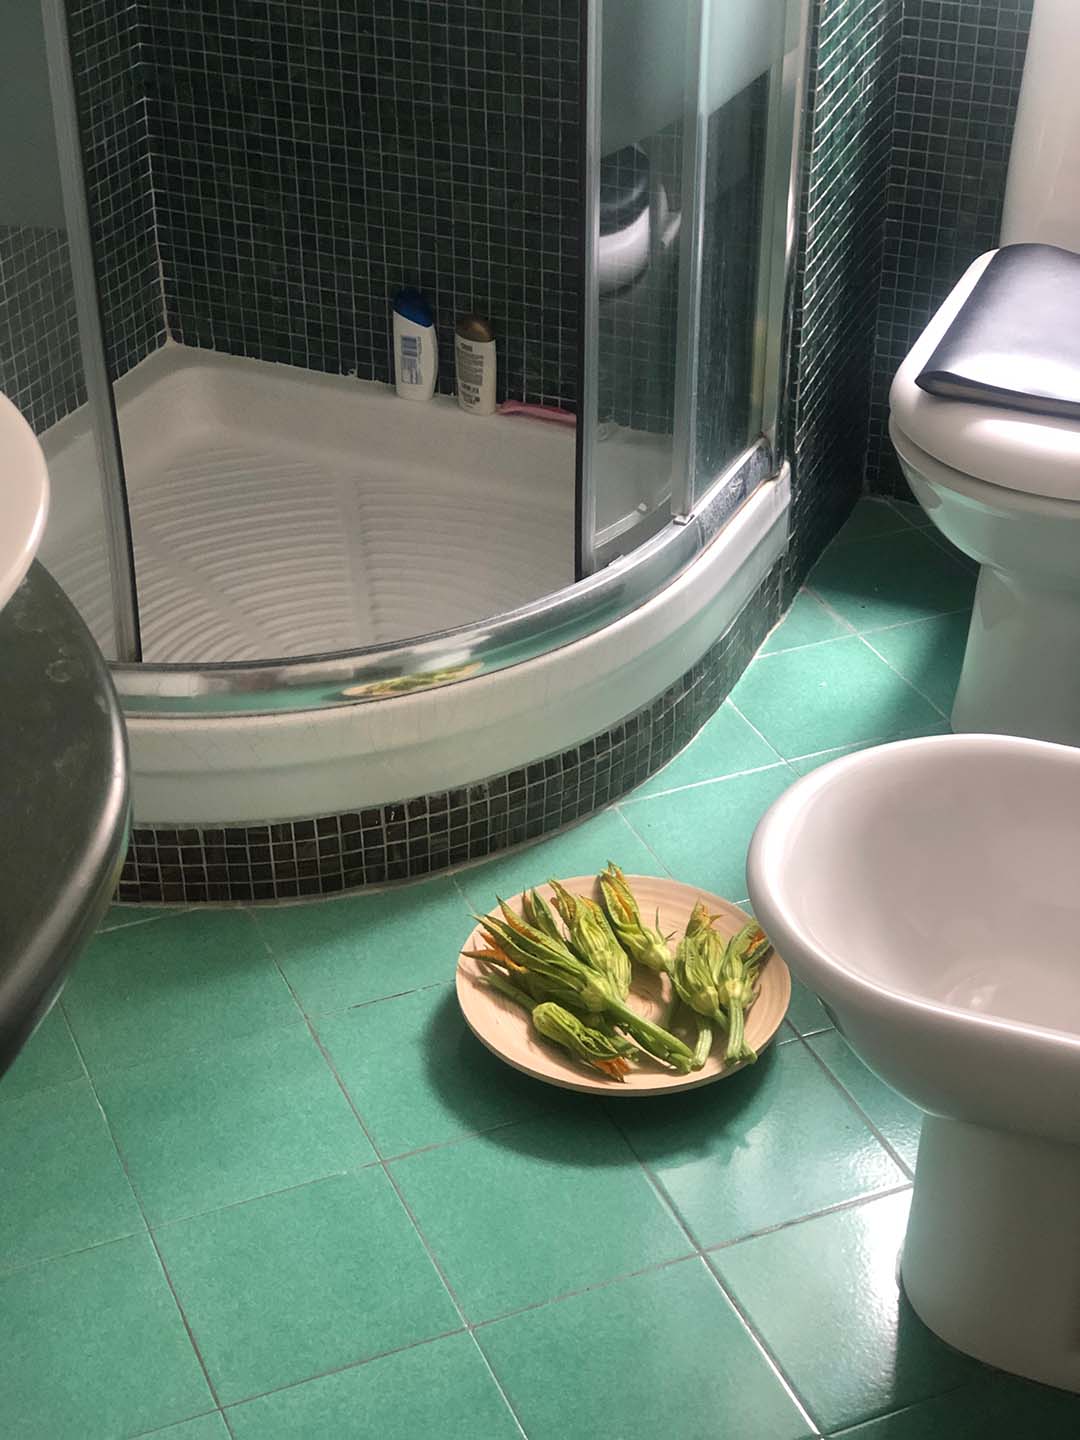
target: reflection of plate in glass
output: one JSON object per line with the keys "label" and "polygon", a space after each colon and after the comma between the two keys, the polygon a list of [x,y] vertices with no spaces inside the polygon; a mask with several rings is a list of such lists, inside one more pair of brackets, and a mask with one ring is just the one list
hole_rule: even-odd
{"label": "reflection of plate in glass", "polygon": [[[527,1012],[489,987],[482,978],[482,966],[463,952],[483,945],[478,928],[467,938],[458,961],[456,989],[459,1003],[468,1026],[489,1050],[517,1069],[547,1083],[574,1090],[619,1095],[636,1095],[683,1091],[716,1081],[742,1068],[741,1064],[724,1067],[723,1055],[726,1036],[718,1027],[711,1056],[702,1070],[683,1076],[647,1059],[637,1062],[621,1084],[596,1075],[535,1033]],[[659,929],[680,937],[695,901],[701,899],[718,918],[715,928],[725,937],[735,933],[753,917],[731,903],[705,891],[673,881],[641,876],[628,877],[646,923],[651,923],[659,907]],[[781,1024],[790,1002],[791,984],[788,968],[774,951],[761,970],[758,995],[746,1019],[746,1041],[760,1054]],[[635,965],[630,1004],[648,1019],[663,1024],[670,1001],[670,980]],[[572,892],[600,899],[595,877],[577,877],[561,882]],[[550,901],[552,896],[549,886],[536,887]],[[514,910],[520,910],[520,895],[509,900]],[[677,1025],[675,1032],[689,1038]]]}
{"label": "reflection of plate in glass", "polygon": [[430,672],[418,672],[394,678],[342,687],[341,696],[351,698],[383,698],[414,693],[418,691],[457,682],[472,677],[482,669],[482,661],[472,661],[461,665]]}

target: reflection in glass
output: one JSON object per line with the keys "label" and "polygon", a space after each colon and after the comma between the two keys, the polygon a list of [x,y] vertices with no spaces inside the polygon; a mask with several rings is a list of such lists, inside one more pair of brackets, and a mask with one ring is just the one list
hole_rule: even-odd
{"label": "reflection in glass", "polygon": [[87,401],[76,298],[57,151],[42,12],[38,4],[7,5],[0,20],[0,390],[17,405],[39,436],[50,469],[50,518],[38,556],[73,600],[107,658],[117,658],[109,536],[98,445]]}
{"label": "reflection in glass", "polygon": [[587,409],[583,431],[584,558],[596,569],[636,546],[699,498],[765,430],[764,403],[774,222],[786,207],[791,155],[784,155],[781,118],[782,59],[797,27],[788,29],[792,0],[605,0],[590,82],[600,90],[595,119],[594,274],[586,337]]}

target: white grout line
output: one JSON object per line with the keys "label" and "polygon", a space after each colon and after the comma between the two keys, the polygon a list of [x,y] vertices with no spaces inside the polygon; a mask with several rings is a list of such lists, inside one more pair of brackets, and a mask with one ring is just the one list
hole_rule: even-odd
{"label": "white grout line", "polygon": [[971,612],[970,605],[943,611],[938,611],[911,619],[891,623],[887,625],[875,626],[867,630],[859,632],[862,636],[871,637],[880,633],[891,632],[921,625],[931,624],[941,620],[959,616],[968,616]]}
{"label": "white grout line", "polygon": [[732,711],[749,727],[776,756],[778,760],[784,760],[777,749],[743,712],[729,695],[727,702],[731,707]]}
{"label": "white grout line", "polygon": [[822,1431],[793,1384],[759,1331],[713,1267],[708,1262],[704,1252],[689,1226],[667,1193],[660,1179],[642,1157],[622,1125],[612,1116],[611,1123],[636,1160],[647,1180],[662,1203],[682,1230],[696,1255],[703,1263],[759,1353],[804,1422],[809,1425],[815,1437],[821,1435]]}
{"label": "white grout line", "polygon": [[[617,802],[617,807],[642,805],[651,801],[687,791],[700,789],[776,769],[785,763],[783,758],[777,754],[777,759],[767,764],[725,774],[689,782],[683,785],[675,786],[668,790],[653,792],[646,795],[631,794],[623,797]],[[629,823],[628,817],[622,816]]]}
{"label": "white grout line", "polygon": [[[471,1334],[473,1328],[455,1291],[390,1167],[390,1161],[383,1156],[370,1129],[364,1120],[350,1092],[309,1016],[304,1016],[312,1038],[368,1141],[388,1182],[393,1189],[402,1208],[412,1224],[433,1268],[440,1279],[465,1329]],[[482,1351],[479,1351],[493,1382],[524,1440],[528,1440],[520,1417]],[[291,985],[267,946],[268,951],[284,982],[292,989]],[[293,990],[294,1001],[300,1006],[300,999]]]}
{"label": "white grout line", "polygon": [[807,760],[820,760],[824,763],[824,756],[837,758],[861,749],[867,749],[880,745],[907,739],[922,738],[926,732],[921,729],[879,734],[845,745],[791,757],[784,762],[792,769],[798,764]]}
{"label": "white grout line", "polygon": [[[99,926],[94,935],[110,934],[121,930],[134,930],[153,923],[191,912],[194,907],[185,904],[171,907],[146,906],[146,908],[160,909],[161,913],[143,916],[135,915],[129,920],[123,920],[112,924],[104,923]],[[142,908],[141,906],[125,905],[115,901],[111,902],[110,909],[114,905],[121,909],[135,911]],[[106,911],[106,923],[108,914]]]}
{"label": "white grout line", "polygon": [[942,708],[919,688],[916,684],[903,674],[883,655],[874,647],[865,635],[860,635],[859,639],[870,651],[877,658],[895,675],[934,709],[937,714],[948,723],[950,716]]}
{"label": "white grout line", "polygon": [[[299,1388],[311,1382],[363,1368],[370,1364],[457,1336],[469,1333],[465,1328],[460,1327],[396,1347],[312,1374],[299,1380],[289,1381],[227,1403],[226,1410],[234,1410],[268,1397]],[[147,1432],[152,1436],[163,1432]]]}
{"label": "white grout line", "polygon": [[717,1255],[745,1244],[833,1215],[871,1205],[878,1201],[911,1191],[914,1185],[908,1180],[885,1189],[863,1194],[834,1203],[808,1214],[790,1219],[703,1249],[702,1255]]}
{"label": "white grout line", "polygon": [[827,1077],[840,1091],[862,1119],[882,1146],[911,1182],[914,1177],[914,1172],[856,1099],[809,1042],[809,1037],[800,1035],[799,1039],[818,1065],[825,1073]]}
{"label": "white grout line", "polygon": [[663,860],[648,839],[635,827],[630,819],[622,810],[622,806],[627,803],[630,797],[623,797],[612,807],[626,826],[630,833],[647,851],[652,857],[661,872],[661,877],[673,878],[671,870]]}

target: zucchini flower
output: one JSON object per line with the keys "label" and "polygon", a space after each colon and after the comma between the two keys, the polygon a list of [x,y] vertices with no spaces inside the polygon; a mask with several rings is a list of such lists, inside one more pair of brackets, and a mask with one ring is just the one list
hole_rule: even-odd
{"label": "zucchini flower", "polygon": [[619,942],[634,960],[655,972],[664,973],[670,971],[672,960],[666,939],[659,930],[659,912],[655,928],[643,926],[638,905],[624,874],[618,866],[611,861],[598,878],[606,912],[612,929]]}
{"label": "zucchini flower", "polygon": [[712,928],[712,917],[700,901],[694,905],[683,939],[678,944],[671,974],[674,987],[683,1002],[699,1014],[726,1024],[726,1017],[721,1007],[721,966],[725,944]]}
{"label": "zucchini flower", "polygon": [[572,894],[556,880],[550,882],[555,895],[555,906],[567,927],[570,946],[583,961],[608,978],[622,1000],[629,994],[632,977],[631,960],[619,942],[600,906],[590,898]]}
{"label": "zucchini flower", "polygon": [[626,1040],[610,1037],[589,1026],[562,1006],[551,1002],[537,1004],[532,1012],[533,1025],[542,1035],[558,1044],[587,1065],[620,1082],[631,1067],[627,1057],[635,1053],[636,1047]]}
{"label": "zucchini flower", "polygon": [[692,1058],[691,1050],[678,1038],[629,1009],[608,977],[579,960],[563,941],[555,939],[525,921],[500,900],[503,918],[476,916],[488,943],[486,950],[469,952],[485,962],[499,966],[537,1001],[551,1000],[572,1009],[603,1014],[632,1036],[642,1048],[682,1073],[688,1073]]}
{"label": "zucchini flower", "polygon": [[757,1053],[745,1043],[745,1016],[756,997],[756,984],[761,964],[770,949],[769,942],[756,921],[747,924],[725,944],[712,927],[712,918],[699,901],[691,915],[684,938],[678,946],[672,978],[679,995],[690,1008],[716,1022],[722,1023],[728,1031],[724,1058],[729,1062],[754,1061]]}
{"label": "zucchini flower", "polygon": [[770,943],[756,920],[748,924],[729,940],[724,950],[721,967],[721,986],[728,1018],[728,1036],[725,1059],[756,1061],[756,1053],[745,1041],[745,1014],[753,1004],[756,994],[756,984],[761,964],[769,952]]}
{"label": "zucchini flower", "polygon": [[521,906],[524,919],[535,928],[544,932],[552,938],[562,941],[563,937],[554,914],[544,898],[536,889],[522,893]]}
{"label": "zucchini flower", "polygon": [[638,1052],[635,1045],[614,1033],[610,1028],[601,1030],[587,1024],[562,1006],[552,1002],[537,1002],[526,991],[499,972],[489,968],[485,978],[488,985],[530,1012],[535,1028],[546,1038],[568,1050],[573,1056],[621,1083],[631,1068],[628,1060]]}

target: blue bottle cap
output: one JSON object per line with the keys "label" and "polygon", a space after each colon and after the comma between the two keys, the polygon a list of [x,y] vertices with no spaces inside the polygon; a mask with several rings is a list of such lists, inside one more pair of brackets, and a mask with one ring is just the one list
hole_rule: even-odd
{"label": "blue bottle cap", "polygon": [[412,322],[424,326],[433,326],[433,313],[429,304],[421,292],[412,288],[406,288],[399,291],[395,297],[393,304],[393,310]]}

